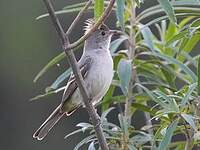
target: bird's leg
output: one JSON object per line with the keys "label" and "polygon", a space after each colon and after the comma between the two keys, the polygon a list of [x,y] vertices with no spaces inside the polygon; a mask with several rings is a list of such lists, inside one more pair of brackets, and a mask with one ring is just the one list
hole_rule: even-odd
{"label": "bird's leg", "polygon": [[[94,126],[94,128],[96,128],[101,125],[101,120],[99,115],[96,117],[98,117],[96,121],[94,122],[96,122]],[[92,123],[92,119],[93,118],[89,117],[89,122]],[[97,115],[98,114],[97,111],[96,107],[95,110]]]}
{"label": "bird's leg", "polygon": [[[89,95],[90,99],[89,97],[90,103],[90,104],[94,106],[95,107],[95,111],[97,115],[96,117],[97,119],[96,118],[94,128],[98,128],[96,127],[100,126],[101,122],[100,116],[98,115],[97,110],[95,106],[96,105],[92,103],[93,99],[91,94],[89,94],[90,96]],[[89,120],[89,122],[92,123],[92,119],[90,115]]]}

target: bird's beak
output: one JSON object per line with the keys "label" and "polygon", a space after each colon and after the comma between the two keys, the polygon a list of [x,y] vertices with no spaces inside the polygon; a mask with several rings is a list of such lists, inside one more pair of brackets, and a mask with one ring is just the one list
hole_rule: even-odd
{"label": "bird's beak", "polygon": [[109,30],[110,34],[115,35],[122,35],[124,33],[122,31],[116,30],[110,30],[110,32]]}

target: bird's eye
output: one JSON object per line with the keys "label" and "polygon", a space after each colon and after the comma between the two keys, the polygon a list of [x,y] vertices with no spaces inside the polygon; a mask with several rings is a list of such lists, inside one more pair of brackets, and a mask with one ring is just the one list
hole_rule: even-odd
{"label": "bird's eye", "polygon": [[103,37],[105,35],[105,31],[102,31],[101,34]]}

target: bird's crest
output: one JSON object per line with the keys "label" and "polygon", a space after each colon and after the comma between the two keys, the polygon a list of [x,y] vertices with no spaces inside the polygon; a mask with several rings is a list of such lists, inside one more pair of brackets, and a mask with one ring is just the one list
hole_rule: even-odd
{"label": "bird's crest", "polygon": [[92,19],[87,19],[85,22],[86,25],[84,27],[85,34],[92,28],[95,23],[96,22]]}

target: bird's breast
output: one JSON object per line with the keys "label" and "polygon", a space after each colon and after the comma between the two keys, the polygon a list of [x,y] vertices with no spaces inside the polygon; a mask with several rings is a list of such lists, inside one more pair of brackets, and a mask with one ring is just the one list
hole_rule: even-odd
{"label": "bird's breast", "polygon": [[87,80],[88,86],[89,93],[92,95],[94,101],[97,102],[105,95],[109,88],[112,81],[113,75],[113,63],[112,58],[110,54],[107,54],[103,55],[103,54],[96,57],[94,58],[93,63],[91,66],[89,73],[87,77],[88,81]]}

